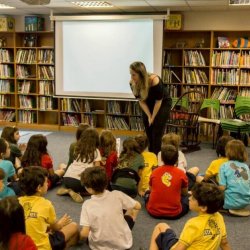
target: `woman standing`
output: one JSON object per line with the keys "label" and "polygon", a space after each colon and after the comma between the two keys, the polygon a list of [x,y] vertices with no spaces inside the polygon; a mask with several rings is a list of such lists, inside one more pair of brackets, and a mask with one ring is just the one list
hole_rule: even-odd
{"label": "woman standing", "polygon": [[134,95],[138,100],[141,108],[143,112],[143,121],[145,128],[146,133],[149,141],[149,151],[158,154],[161,148],[161,139],[163,135],[166,123],[166,122],[169,117],[171,106],[172,101],[167,90],[164,86],[162,81],[159,76],[155,74],[147,72],[145,65],[141,62],[135,62],[130,65],[130,71],[131,77],[130,84],[132,91]]}

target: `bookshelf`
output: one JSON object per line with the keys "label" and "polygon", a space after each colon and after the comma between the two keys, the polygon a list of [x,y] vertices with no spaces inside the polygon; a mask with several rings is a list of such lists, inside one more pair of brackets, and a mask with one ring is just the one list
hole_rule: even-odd
{"label": "bookshelf", "polygon": [[[220,100],[220,118],[232,118],[234,115],[234,108],[235,100],[237,95],[250,96],[250,48],[234,48],[232,45],[235,40],[239,38],[249,37],[250,31],[172,31],[164,30],[163,55],[163,80],[170,91],[172,97],[178,97],[183,93],[188,90],[194,89],[199,90],[204,93],[206,98],[214,98]],[[226,38],[229,42],[230,48],[219,48],[218,43],[218,37]]]}
{"label": "bookshelf", "polygon": [[54,98],[54,32],[0,32],[0,37],[6,37],[6,47],[0,49],[0,126],[10,125],[11,126],[15,125],[21,128],[41,129],[69,131],[74,131],[79,123],[88,123],[98,129],[111,129],[116,132],[127,134],[134,131],[139,131],[143,130],[141,118],[141,112],[137,102],[132,100],[130,101],[99,100],[79,98]]}

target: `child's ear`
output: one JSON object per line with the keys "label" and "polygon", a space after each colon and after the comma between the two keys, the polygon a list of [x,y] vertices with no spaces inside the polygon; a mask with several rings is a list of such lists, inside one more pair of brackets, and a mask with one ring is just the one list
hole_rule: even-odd
{"label": "child's ear", "polygon": [[207,206],[200,206],[201,212],[206,213],[207,211]]}
{"label": "child's ear", "polygon": [[42,186],[39,184],[36,190],[39,194],[41,191]]}

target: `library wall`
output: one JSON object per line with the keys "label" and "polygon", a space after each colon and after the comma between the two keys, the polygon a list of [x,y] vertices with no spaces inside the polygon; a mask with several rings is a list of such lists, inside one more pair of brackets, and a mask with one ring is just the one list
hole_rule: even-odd
{"label": "library wall", "polygon": [[250,25],[250,21],[249,16],[250,12],[248,11],[240,10],[242,11],[219,11],[215,12],[213,11],[209,11],[183,12],[183,30],[239,30],[249,30]]}

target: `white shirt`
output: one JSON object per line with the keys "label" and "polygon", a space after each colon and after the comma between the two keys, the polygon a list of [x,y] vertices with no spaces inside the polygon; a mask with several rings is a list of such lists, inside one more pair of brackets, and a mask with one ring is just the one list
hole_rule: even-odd
{"label": "white shirt", "polygon": [[127,210],[135,207],[136,201],[125,194],[119,191],[113,191],[111,192],[106,190],[103,194],[99,195],[92,195],[91,199],[87,200],[83,203],[82,208],[80,219],[80,225],[90,227],[90,231],[88,239],[89,241],[89,247],[93,250],[123,250],[131,248],[133,242],[132,233],[127,223],[124,218],[123,209]]}
{"label": "white shirt", "polygon": [[[187,168],[187,163],[186,158],[183,152],[182,151],[178,151],[179,154],[178,159],[178,165],[177,167],[185,172],[186,172]],[[158,166],[162,166],[165,165],[162,160],[161,156],[161,152],[159,152],[157,156],[158,160]]]}
{"label": "white shirt", "polygon": [[94,162],[101,161],[101,157],[99,149],[96,149],[95,156],[95,158],[93,162],[83,162],[74,160],[73,163],[71,163],[66,172],[64,175],[64,177],[69,177],[74,178],[78,180],[80,180],[81,173],[85,171],[86,168],[92,167],[94,166]]}

